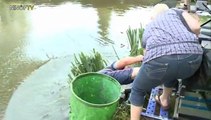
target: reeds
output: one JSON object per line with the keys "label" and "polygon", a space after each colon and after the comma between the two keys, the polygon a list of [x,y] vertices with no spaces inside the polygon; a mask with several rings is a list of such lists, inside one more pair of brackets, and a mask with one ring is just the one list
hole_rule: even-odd
{"label": "reeds", "polygon": [[74,53],[74,62],[71,62],[71,70],[69,75],[70,79],[73,79],[73,77],[77,76],[83,73],[90,72],[96,72],[104,68],[107,64],[106,60],[103,59],[101,54],[94,49],[93,48],[93,53],[91,55],[87,55],[82,52],[78,55],[78,58]]}
{"label": "reeds", "polygon": [[142,54],[143,54],[143,48],[141,46],[142,41],[142,37],[144,29],[142,27],[141,25],[141,27],[136,29],[132,29],[129,27],[126,32],[127,32],[127,35],[130,46],[130,56],[136,56]]}

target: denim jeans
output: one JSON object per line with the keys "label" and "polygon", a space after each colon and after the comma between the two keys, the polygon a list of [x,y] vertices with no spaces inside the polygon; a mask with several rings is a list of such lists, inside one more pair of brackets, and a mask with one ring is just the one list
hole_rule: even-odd
{"label": "denim jeans", "polygon": [[194,74],[199,67],[201,63],[202,59],[202,55],[194,54],[186,54],[182,55],[168,55],[157,58],[143,64],[142,65],[137,76],[134,80],[131,92],[130,99],[129,99],[131,103],[132,104],[136,106],[142,106],[144,102],[144,99],[146,92],[159,85],[164,84],[164,86],[170,88],[174,86],[177,81],[177,79],[184,79],[189,77]]}
{"label": "denim jeans", "polygon": [[133,70],[133,68],[117,69],[116,69],[115,65],[116,61],[114,62],[110,65],[103,69],[97,72],[99,73],[108,75],[114,78],[122,85],[129,84],[133,82],[133,79],[131,78]]}

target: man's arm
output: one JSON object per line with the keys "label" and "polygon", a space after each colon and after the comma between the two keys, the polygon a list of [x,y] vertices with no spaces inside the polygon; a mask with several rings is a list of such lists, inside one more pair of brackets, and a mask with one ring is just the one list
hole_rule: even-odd
{"label": "man's arm", "polygon": [[125,67],[126,66],[137,63],[143,61],[143,55],[138,55],[140,56],[130,57],[126,57],[119,60],[114,64],[114,67],[117,69],[124,69]]}
{"label": "man's arm", "polygon": [[192,32],[193,32],[198,36],[200,33],[200,28],[201,30],[200,26],[199,17],[196,15],[192,15],[185,11],[185,12],[182,13],[182,15],[184,18],[186,22],[190,28]]}

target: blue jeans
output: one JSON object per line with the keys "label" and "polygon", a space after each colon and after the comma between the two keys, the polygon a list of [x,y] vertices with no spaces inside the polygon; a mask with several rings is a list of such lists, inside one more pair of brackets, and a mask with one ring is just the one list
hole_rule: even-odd
{"label": "blue jeans", "polygon": [[129,84],[133,82],[133,79],[130,77],[132,76],[133,68],[117,69],[116,69],[114,65],[116,62],[114,62],[109,66],[108,66],[105,68],[97,72],[99,73],[108,75],[114,78],[122,85]]}
{"label": "blue jeans", "polygon": [[144,102],[144,97],[147,91],[149,91],[153,88],[159,85],[164,84],[164,86],[170,88],[174,86],[177,81],[177,79],[184,79],[189,77],[193,75],[199,67],[201,63],[202,59],[202,55],[194,54],[186,54],[182,55],[168,55],[157,58],[143,64],[142,65],[137,76],[134,80],[131,92],[130,99],[129,97],[131,104],[132,104],[136,106],[142,106]]}

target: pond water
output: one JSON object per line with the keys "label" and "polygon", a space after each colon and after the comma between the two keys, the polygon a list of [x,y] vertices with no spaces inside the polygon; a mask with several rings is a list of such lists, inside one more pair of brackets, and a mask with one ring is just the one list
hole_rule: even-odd
{"label": "pond water", "polygon": [[[150,0],[146,1],[134,0],[135,1],[127,0],[104,0],[94,1],[90,0],[74,1],[76,0],[68,1],[54,0],[26,1],[0,1],[0,75],[0,119],[3,118],[7,104],[17,86],[33,71],[38,68],[51,58],[71,56],[80,52],[91,52],[93,48],[101,53],[108,59],[116,59],[113,47],[114,47],[120,57],[128,55],[129,47],[126,31],[129,27],[134,28],[140,28],[141,24],[145,24],[148,19],[148,14],[151,8],[145,7],[157,2],[159,0]],[[12,5],[17,7],[29,5],[34,6],[33,9],[19,10],[10,9]]]}

